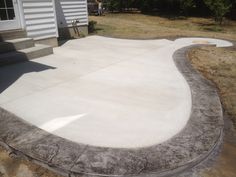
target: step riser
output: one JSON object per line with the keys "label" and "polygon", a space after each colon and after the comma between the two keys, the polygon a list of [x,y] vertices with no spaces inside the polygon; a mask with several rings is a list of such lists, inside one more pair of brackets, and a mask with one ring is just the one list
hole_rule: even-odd
{"label": "step riser", "polygon": [[21,38],[25,38],[27,35],[25,31],[18,30],[20,31],[10,31],[0,32],[0,41],[3,41],[12,39]]}
{"label": "step riser", "polygon": [[28,39],[30,40],[18,42],[16,43],[12,43],[4,42],[0,43],[0,55],[1,53],[5,53],[7,52],[19,50],[27,48],[34,47],[34,41],[32,39]]}
{"label": "step riser", "polygon": [[47,47],[49,48],[46,48],[32,52],[31,52],[27,54],[27,58],[29,58],[29,60],[35,59],[41,57],[46,56],[52,54],[53,54],[53,48],[51,47]]}
{"label": "step riser", "polygon": [[50,47],[46,48],[45,48],[35,51],[34,51],[27,53],[17,52],[19,51],[14,52],[14,55],[6,56],[8,57],[1,58],[1,54],[0,57],[0,66],[6,65],[8,64],[12,64],[14,63],[27,61],[37,58],[45,56],[52,54],[53,54],[53,49]]}

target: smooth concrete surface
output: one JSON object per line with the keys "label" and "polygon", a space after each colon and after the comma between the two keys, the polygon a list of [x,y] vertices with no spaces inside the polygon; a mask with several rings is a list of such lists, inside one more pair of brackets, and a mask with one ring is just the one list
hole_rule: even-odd
{"label": "smooth concrete surface", "polygon": [[198,43],[205,43],[216,44],[220,47],[233,45],[230,43],[222,40],[191,38],[179,39],[175,41],[161,40],[149,40],[145,41],[135,40],[124,40],[93,36],[81,39],[69,41],[61,47],[55,48],[54,55],[40,58],[30,62],[13,65],[0,68],[0,106],[33,124],[49,132],[79,143],[105,147],[133,148],[149,146],[158,144],[171,138],[184,128],[189,118],[191,111],[191,93],[187,83],[176,67],[173,61],[172,56],[176,50],[186,46]]}

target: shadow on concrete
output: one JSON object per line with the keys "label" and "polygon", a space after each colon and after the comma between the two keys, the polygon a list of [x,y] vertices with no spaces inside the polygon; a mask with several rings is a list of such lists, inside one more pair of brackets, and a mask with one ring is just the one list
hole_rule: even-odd
{"label": "shadow on concrete", "polygon": [[67,43],[67,42],[71,40],[72,39],[60,39],[62,40],[58,40],[58,46],[62,46]]}
{"label": "shadow on concrete", "polygon": [[[13,64],[19,62],[29,61],[31,57],[31,59],[36,58],[31,56],[34,56],[34,52],[28,55],[27,54],[22,52],[15,47],[14,43],[11,42],[2,38],[0,33],[0,67],[3,66],[10,64]],[[35,46],[33,43],[32,46],[26,47],[20,49],[30,48]]]}
{"label": "shadow on concrete", "polygon": [[35,72],[39,72],[51,69],[57,69],[54,67],[46,65],[31,61],[27,62],[25,62],[23,63],[0,67],[0,94],[9,87],[23,75],[29,73]]}
{"label": "shadow on concrete", "polygon": [[13,43],[5,41],[1,41],[3,42],[0,42],[0,67],[3,66],[16,63],[19,62],[29,61],[29,57],[24,53],[19,51],[18,52]]}
{"label": "shadow on concrete", "polygon": [[[0,94],[10,86],[23,75],[27,73],[35,72],[39,72],[50,69],[55,69],[55,67],[53,67],[35,62],[29,60],[38,57],[34,52],[28,53],[28,54],[21,52],[16,48],[14,44],[4,39],[0,33]],[[20,63],[18,64],[15,63]]]}

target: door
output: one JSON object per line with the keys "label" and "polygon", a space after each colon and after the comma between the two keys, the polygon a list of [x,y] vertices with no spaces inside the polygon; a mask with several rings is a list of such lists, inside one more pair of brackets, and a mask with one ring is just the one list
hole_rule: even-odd
{"label": "door", "polygon": [[17,29],[21,28],[19,12],[19,9],[17,0],[0,0],[0,31],[7,30]]}

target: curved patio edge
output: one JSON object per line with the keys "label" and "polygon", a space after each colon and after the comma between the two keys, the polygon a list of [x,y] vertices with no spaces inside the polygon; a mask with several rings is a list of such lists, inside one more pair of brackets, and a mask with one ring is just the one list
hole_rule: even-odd
{"label": "curved patio edge", "polygon": [[198,72],[194,69],[186,58],[188,50],[201,45],[193,45],[195,46],[186,47],[176,51],[173,56],[174,61],[178,69],[184,76],[190,87],[192,95],[192,112],[189,120],[185,128],[174,137],[163,143],[149,147],[133,149],[107,148],[98,147],[75,143],[44,131],[28,123],[11,113],[1,108],[0,109],[0,145],[4,146],[9,151],[59,173],[66,176],[138,176],[142,177],[149,176],[167,176],[181,171],[185,169],[196,165],[209,156],[212,151],[222,142],[223,130],[223,116],[221,104],[219,97],[213,83],[207,80]]}

